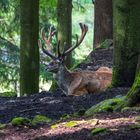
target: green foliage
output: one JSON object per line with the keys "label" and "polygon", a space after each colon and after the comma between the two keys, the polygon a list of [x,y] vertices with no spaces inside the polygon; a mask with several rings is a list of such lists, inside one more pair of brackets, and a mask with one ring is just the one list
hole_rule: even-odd
{"label": "green foliage", "polygon": [[6,12],[8,10],[9,4],[9,0],[0,0],[0,8],[1,10]]}
{"label": "green foliage", "polygon": [[19,48],[16,46],[19,45],[19,40],[18,36],[19,32],[19,1],[15,0],[0,0],[0,7],[3,7],[2,11],[0,13],[0,54],[0,76],[1,74],[0,83],[0,92],[6,91],[7,92],[17,92],[18,85],[19,69]]}
{"label": "green foliage", "polygon": [[55,24],[56,26],[56,12],[57,0],[46,0],[48,1],[44,0],[40,0],[40,21],[41,27],[43,27],[47,25],[48,24]]}
{"label": "green foliage", "polygon": [[102,112],[113,112],[116,108],[117,106],[123,102],[125,97],[123,96],[121,97],[117,97],[112,99],[108,99],[101,102],[93,106],[85,112],[85,116],[91,116],[95,114],[95,113]]}
{"label": "green foliage", "polygon": [[50,123],[52,120],[51,119],[45,116],[41,115],[37,115],[33,118],[32,123],[32,125],[36,125]]}
{"label": "green foliage", "polygon": [[0,97],[16,97],[17,94],[14,92],[2,92],[4,93],[0,93]]}
{"label": "green foliage", "polygon": [[58,85],[56,81],[54,79],[52,83],[52,84],[49,90],[50,91],[56,91],[54,90],[58,89]]}
{"label": "green foliage", "polygon": [[0,14],[1,19],[0,22],[0,26],[1,26],[0,30],[1,36],[4,36],[5,38],[9,38],[8,39],[13,41],[13,43],[17,44],[17,39],[19,31],[19,1],[15,0],[3,0],[3,2],[1,4],[3,3],[3,5],[2,5],[5,10],[1,11]]}
{"label": "green foliage", "polygon": [[[19,51],[18,47],[14,45],[9,41],[5,39],[0,37],[0,45],[3,45],[0,48],[0,74],[1,76],[0,81],[0,85],[1,89],[0,92],[3,92],[5,87],[7,89],[6,92],[16,92],[17,90],[18,79],[19,75],[18,76],[19,72]],[[9,86],[10,85],[12,86]]]}
{"label": "green foliage", "polygon": [[51,8],[56,7],[57,3],[57,0],[46,0],[48,1],[44,0],[40,0],[40,4],[41,8],[46,7],[53,7]]}
{"label": "green foliage", "polygon": [[13,118],[11,122],[12,125],[17,126],[21,126],[29,124],[31,122],[30,119],[25,118],[21,117],[15,117],[17,118]]}
{"label": "green foliage", "polygon": [[91,131],[92,135],[94,135],[107,131],[107,129],[105,128],[95,128]]}

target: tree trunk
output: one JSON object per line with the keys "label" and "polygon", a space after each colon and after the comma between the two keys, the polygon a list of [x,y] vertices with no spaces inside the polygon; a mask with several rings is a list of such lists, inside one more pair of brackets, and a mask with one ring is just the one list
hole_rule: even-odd
{"label": "tree trunk", "polygon": [[39,0],[33,1],[35,0],[21,0],[20,3],[21,11],[20,16],[21,32],[20,51],[20,95],[29,94],[35,93],[39,91],[39,54],[38,41],[39,23]]}
{"label": "tree trunk", "polygon": [[140,5],[140,1],[138,0],[133,1],[131,0],[114,0],[113,2],[114,16],[113,14],[114,20],[114,57],[113,64],[114,62],[113,73],[113,78],[112,85],[115,86],[130,86],[132,85],[134,81],[137,64],[138,57],[138,53],[140,37],[140,17],[139,19],[140,11],[139,9]]}
{"label": "tree trunk", "polygon": [[135,80],[132,87],[129,91],[126,97],[126,100],[123,107],[127,106],[128,107],[134,106],[140,103],[140,54],[139,56],[137,68]]}
{"label": "tree trunk", "polygon": [[[57,7],[57,13],[58,29],[58,40],[62,41],[61,42],[60,44],[63,49],[60,50],[67,49],[70,47],[71,47],[72,33],[72,16],[71,18],[72,10],[72,0],[58,0]],[[67,56],[66,63],[65,62],[66,66],[70,68],[72,64],[72,55],[70,54]],[[65,49],[64,46],[64,41],[66,44]]]}
{"label": "tree trunk", "polygon": [[113,25],[112,12],[113,14],[112,7],[112,0],[95,0],[94,4],[95,12],[94,30],[94,48],[98,47],[99,45],[107,39],[113,39]]}

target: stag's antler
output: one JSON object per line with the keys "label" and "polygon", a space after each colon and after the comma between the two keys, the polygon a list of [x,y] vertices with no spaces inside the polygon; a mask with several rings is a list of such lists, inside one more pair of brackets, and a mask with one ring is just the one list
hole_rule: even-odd
{"label": "stag's antler", "polygon": [[73,51],[73,50],[81,44],[88,30],[88,26],[84,25],[86,24],[79,23],[81,30],[82,33],[80,39],[79,38],[77,34],[76,35],[76,41],[75,45],[69,48],[68,50],[64,51],[62,55],[64,56],[69,55],[67,54]]}
{"label": "stag's antler", "polygon": [[[38,44],[42,49],[44,53],[53,59],[56,59],[60,57],[64,57],[66,56],[71,52],[77,47],[81,44],[88,30],[88,27],[84,24],[80,23],[79,26],[80,24],[81,32],[82,32],[81,35],[80,40],[77,34],[76,37],[76,41],[75,45],[74,45],[67,50],[65,51],[64,49],[63,53],[61,53],[60,48],[60,39],[58,42],[56,46],[58,52],[58,56],[57,57],[52,54],[51,51],[51,47],[50,42],[52,38],[56,33],[56,31],[52,31],[52,28],[50,28],[49,37],[47,38],[46,39],[45,34],[43,28],[41,31],[41,36],[42,40],[44,43],[46,47],[45,49],[44,47],[41,43],[41,40],[39,40]],[[47,47],[48,49],[48,50],[46,49]]]}
{"label": "stag's antler", "polygon": [[[52,38],[56,33],[55,29],[54,31],[52,31],[52,27],[50,27],[49,34],[48,38],[46,38],[45,33],[43,27],[41,30],[41,34],[40,32],[41,38],[40,40],[39,38],[38,45],[41,49],[42,47],[43,52],[47,55],[53,59],[57,59],[56,58],[51,52],[51,44],[50,43]],[[43,46],[41,42],[42,40],[45,45],[45,48],[44,45]],[[57,47],[59,44],[61,43],[57,44]],[[49,50],[46,49],[47,47],[48,49]]]}

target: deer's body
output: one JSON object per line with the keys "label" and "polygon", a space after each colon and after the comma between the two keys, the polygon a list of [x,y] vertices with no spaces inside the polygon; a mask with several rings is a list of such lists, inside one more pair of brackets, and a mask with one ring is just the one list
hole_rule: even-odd
{"label": "deer's body", "polygon": [[[106,67],[100,67],[102,68],[96,71],[88,71],[72,72],[68,71],[66,67],[64,66],[60,66],[55,78],[56,78],[57,81],[59,86],[63,91],[66,95],[75,95],[75,96],[79,95],[83,95],[85,94],[98,92],[103,91],[111,84],[112,76],[112,70]],[[105,68],[106,68],[106,70],[102,70]]]}
{"label": "deer's body", "polygon": [[[42,49],[44,53],[52,59],[52,61],[47,65],[46,69],[47,71],[55,73],[56,76],[55,77],[59,86],[64,92],[67,95],[81,95],[90,93],[99,92],[104,90],[110,85],[112,78],[112,70],[107,67],[101,67],[96,71],[86,71],[74,72],[70,72],[66,67],[64,63],[65,59],[65,57],[77,47],[81,44],[88,30],[88,28],[85,24],[81,24],[80,22],[80,26],[82,33],[80,39],[76,35],[76,43],[71,47],[67,50],[62,53],[60,51],[60,41],[58,41],[57,46],[56,45],[58,52],[57,56],[53,55],[52,52],[47,50],[41,43],[41,39],[39,42],[39,45]],[[49,36],[47,40],[45,37],[45,35],[42,31],[42,40],[43,42],[48,48],[50,50],[51,47],[50,42],[53,35],[54,37],[55,31],[50,30]]]}

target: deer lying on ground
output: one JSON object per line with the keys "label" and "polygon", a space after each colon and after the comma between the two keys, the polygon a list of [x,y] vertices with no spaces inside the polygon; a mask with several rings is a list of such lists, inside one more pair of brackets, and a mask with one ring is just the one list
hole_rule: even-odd
{"label": "deer lying on ground", "polygon": [[[80,40],[77,35],[76,38],[76,43],[71,47],[67,50],[62,52],[61,54],[60,49],[60,42],[59,40],[56,46],[57,48],[57,56],[53,55],[54,54],[50,51],[50,43],[51,39],[55,34],[57,32],[50,30],[49,37],[47,38],[46,39],[45,34],[42,30],[41,35],[41,40],[40,39],[39,41],[39,45],[42,49],[44,53],[52,59],[52,61],[47,65],[46,69],[47,71],[55,73],[55,77],[59,86],[63,91],[66,95],[73,95],[77,96],[78,95],[82,95],[90,93],[98,92],[103,91],[111,84],[112,76],[112,71],[110,68],[106,67],[101,67],[96,71],[87,71],[73,72],[69,71],[65,65],[65,60],[66,56],[81,44],[88,30],[88,28],[85,24],[81,24],[80,22],[81,34]],[[46,47],[48,47],[49,50],[48,50],[42,45],[41,41],[42,40],[44,43]]]}

